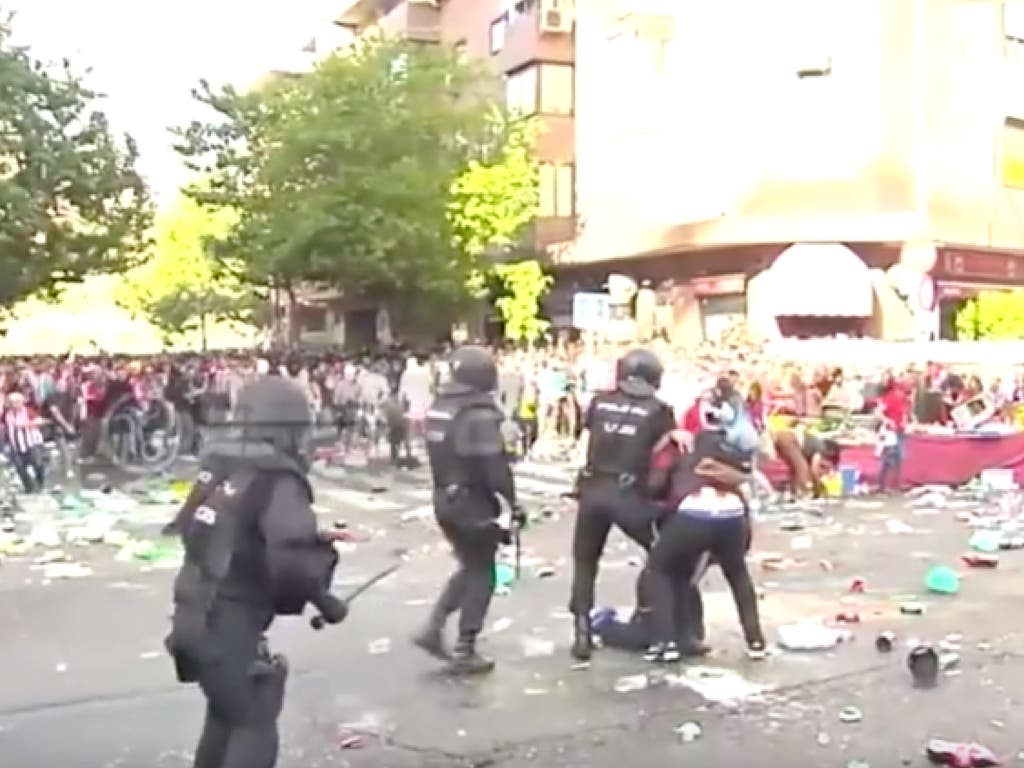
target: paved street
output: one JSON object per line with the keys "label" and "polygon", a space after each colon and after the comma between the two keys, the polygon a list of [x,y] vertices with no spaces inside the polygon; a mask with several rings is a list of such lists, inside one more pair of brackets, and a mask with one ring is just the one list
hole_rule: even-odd
{"label": "paved street", "polygon": [[[781,652],[762,664],[745,660],[732,604],[719,574],[712,573],[707,586],[713,655],[702,668],[681,666],[674,677],[640,678],[652,667],[621,652],[603,650],[588,671],[574,671],[567,655],[569,623],[564,610],[568,581],[567,545],[572,515],[556,498],[570,480],[565,469],[524,468],[521,483],[532,511],[549,510],[529,531],[523,581],[494,602],[485,646],[500,664],[492,678],[467,682],[448,680],[407,642],[449,568],[448,554],[423,511],[427,499],[417,472],[402,479],[372,477],[360,470],[317,481],[320,513],[328,520],[343,519],[367,541],[350,546],[337,575],[341,592],[392,560],[401,546],[411,553],[402,571],[363,597],[344,626],[315,634],[302,620],[280,621],[273,631],[273,645],[290,656],[293,672],[283,725],[282,766],[611,766],[713,765],[718,766],[846,766],[859,759],[874,767],[926,764],[920,750],[929,736],[981,741],[1012,762],[1024,745],[1020,700],[1024,693],[1024,644],[1020,616],[1024,552],[1005,552],[997,570],[963,570],[960,595],[922,597],[924,573],[935,562],[956,566],[970,534],[955,507],[908,509],[903,503],[835,505],[804,518],[805,530],[783,533],[780,516],[765,517],[758,526],[752,570],[765,595],[761,605],[767,632],[799,619],[832,618],[841,609],[861,612],[853,640],[828,651]],[[0,697],[0,746],[3,768],[183,767],[198,731],[202,707],[196,691],[174,684],[170,663],[162,653],[171,572],[113,560],[109,547],[75,549],[76,558],[95,567],[89,577],[46,583],[30,557],[8,558],[0,569],[0,610],[6,619],[0,645],[5,662]],[[910,636],[937,642],[960,633],[961,660],[935,691],[914,691],[906,669],[904,644]],[[639,560],[634,548],[618,537],[609,546],[598,592],[603,602],[628,607]],[[898,651],[884,656],[875,650],[874,637],[883,629],[898,633]],[[915,594],[927,606],[923,616],[901,616],[897,604]],[[699,739],[684,744],[673,729],[690,721],[702,727]],[[860,723],[841,723],[838,712],[853,705],[864,714]],[[858,576],[868,584],[866,594],[850,597],[849,584]],[[551,579],[534,576],[541,563],[555,566]],[[342,740],[361,735],[358,748],[342,749]],[[768,552],[783,556],[760,566]],[[645,690],[618,692],[628,684]]]}

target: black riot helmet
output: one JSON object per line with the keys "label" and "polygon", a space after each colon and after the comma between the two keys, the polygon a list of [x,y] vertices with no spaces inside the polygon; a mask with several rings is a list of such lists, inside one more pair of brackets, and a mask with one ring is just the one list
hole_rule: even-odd
{"label": "black riot helmet", "polygon": [[480,346],[468,345],[457,348],[450,357],[451,377],[452,381],[478,392],[492,392],[497,389],[498,377],[496,365],[492,355],[489,350]]}
{"label": "black riot helmet", "polygon": [[657,355],[646,349],[640,348],[631,350],[618,360],[616,372],[616,379],[619,390],[630,396],[639,397],[650,397],[660,388],[664,369]]}
{"label": "black riot helmet", "polygon": [[232,421],[240,430],[240,437],[243,445],[263,444],[271,447],[277,452],[303,463],[308,459],[312,424],[312,414],[310,404],[303,390],[295,383],[279,376],[261,375],[241,389],[238,395]]}

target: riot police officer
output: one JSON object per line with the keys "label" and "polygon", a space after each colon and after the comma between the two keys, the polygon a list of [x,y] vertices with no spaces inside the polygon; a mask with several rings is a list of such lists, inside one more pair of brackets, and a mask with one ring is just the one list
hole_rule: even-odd
{"label": "riot police officer", "polygon": [[[489,673],[495,662],[478,654],[475,641],[482,628],[494,590],[495,557],[499,543],[509,543],[512,525],[522,525],[522,515],[516,504],[514,480],[501,429],[504,417],[494,398],[498,375],[492,355],[482,347],[464,346],[456,350],[450,359],[451,380],[441,386],[426,415],[426,439],[433,484],[433,506],[440,529],[452,547],[459,566],[441,593],[424,629],[413,638],[413,643],[434,657],[448,661],[448,671],[460,675]],[[458,639],[451,653],[445,645],[444,631],[448,618],[458,611]]]}
{"label": "riot police officer", "polygon": [[241,429],[236,437],[212,446],[204,459],[198,479],[170,528],[183,538],[185,561],[175,580],[172,628],[166,642],[181,682],[198,683],[208,703],[193,768],[273,768],[278,752],[277,722],[283,703],[287,666],[283,657],[269,654],[264,634],[276,615],[300,615],[307,603],[313,604],[329,624],[345,619],[347,606],[328,592],[338,556],[317,528],[305,460],[310,428],[310,413],[306,397],[295,384],[281,377],[262,376],[240,391],[233,422]]}
{"label": "riot police officer", "polygon": [[647,476],[653,449],[675,428],[671,407],[654,397],[664,373],[658,357],[646,349],[634,349],[618,362],[616,390],[596,395],[588,408],[584,425],[588,435],[586,462],[579,479],[579,506],[573,533],[573,576],[569,608],[574,617],[574,641],[571,654],[580,661],[589,660],[592,651],[591,612],[598,566],[611,526],[615,525],[646,550],[650,548],[660,511],[647,495]]}

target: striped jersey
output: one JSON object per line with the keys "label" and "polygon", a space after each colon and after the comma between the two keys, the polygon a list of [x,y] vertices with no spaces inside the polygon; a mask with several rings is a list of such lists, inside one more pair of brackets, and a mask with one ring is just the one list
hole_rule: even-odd
{"label": "striped jersey", "polygon": [[9,408],[5,411],[3,416],[4,438],[8,446],[16,453],[25,453],[43,443],[43,436],[39,428],[36,415],[26,406],[15,408]]}

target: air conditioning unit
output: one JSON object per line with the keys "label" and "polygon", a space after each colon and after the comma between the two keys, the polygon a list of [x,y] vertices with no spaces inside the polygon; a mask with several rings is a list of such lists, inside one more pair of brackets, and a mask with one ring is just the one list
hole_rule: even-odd
{"label": "air conditioning unit", "polygon": [[542,32],[551,33],[569,33],[572,28],[572,21],[571,4],[565,0],[541,0],[540,28]]}

